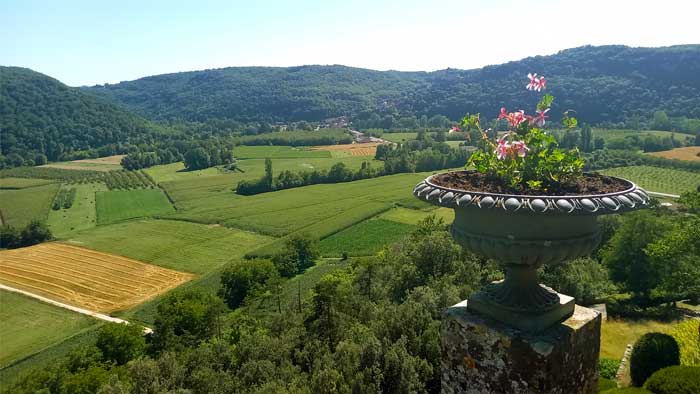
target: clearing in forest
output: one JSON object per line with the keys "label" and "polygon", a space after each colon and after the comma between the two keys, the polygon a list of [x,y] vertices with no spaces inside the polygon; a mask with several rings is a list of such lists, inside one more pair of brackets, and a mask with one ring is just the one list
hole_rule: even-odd
{"label": "clearing in forest", "polygon": [[46,297],[57,301],[95,311],[106,313],[129,308],[165,292],[193,278],[194,275],[147,264],[136,260],[60,243],[47,243],[24,248],[0,251],[0,283]]}

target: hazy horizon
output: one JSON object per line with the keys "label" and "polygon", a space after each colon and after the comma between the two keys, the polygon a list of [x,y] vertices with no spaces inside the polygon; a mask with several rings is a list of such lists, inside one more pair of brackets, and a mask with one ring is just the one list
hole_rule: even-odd
{"label": "hazy horizon", "polygon": [[0,19],[0,35],[10,38],[0,45],[0,64],[30,68],[73,86],[115,83],[154,75],[229,67],[325,65],[340,65],[384,71],[434,71],[448,68],[473,69],[539,55],[551,55],[566,49],[588,45],[625,45],[633,47],[657,47],[700,43],[700,30],[689,28],[700,11],[700,4],[678,0],[668,0],[662,8],[650,2],[605,2],[601,0],[562,3],[552,0],[542,0],[534,6],[515,1],[503,0],[488,3],[448,1],[429,6],[415,0],[375,2],[364,0],[351,3],[302,1],[298,2],[266,1],[252,5],[246,2],[209,1],[204,4],[171,4],[164,0],[143,4],[136,1],[125,1],[118,4],[94,4],[88,1],[68,1],[60,6],[47,1],[9,1]]}

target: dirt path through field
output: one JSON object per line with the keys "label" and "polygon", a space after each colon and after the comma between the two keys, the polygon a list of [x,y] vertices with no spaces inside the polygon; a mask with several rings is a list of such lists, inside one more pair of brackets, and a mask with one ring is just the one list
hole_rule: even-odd
{"label": "dirt path through field", "polygon": [[[102,320],[114,323],[125,324],[130,324],[128,321],[85,309],[63,303],[53,300],[22,290],[0,284],[0,290],[4,290],[21,294],[41,301],[46,303],[66,309]],[[144,333],[147,334],[154,332],[150,327],[144,327]]]}

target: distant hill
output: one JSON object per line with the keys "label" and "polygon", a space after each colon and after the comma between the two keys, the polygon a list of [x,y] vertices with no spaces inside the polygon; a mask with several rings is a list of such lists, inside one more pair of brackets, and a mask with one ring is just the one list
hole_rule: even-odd
{"label": "distant hill", "polygon": [[432,72],[416,72],[378,71],[340,66],[305,66],[284,68],[258,67],[229,68],[159,75],[111,85],[97,86],[84,89],[110,98],[151,119],[202,121],[214,119],[229,119],[241,121],[314,121],[346,114],[356,119],[370,116],[370,112],[381,115],[428,117],[439,114],[455,119],[461,118],[465,112],[478,112],[493,118],[501,107],[530,109],[537,99],[524,89],[527,72],[537,72],[548,77],[550,92],[558,98],[551,114],[557,115],[566,109],[577,109],[580,118],[590,123],[615,123],[634,117],[649,119],[654,110],[665,110],[668,115],[700,118],[700,44],[657,48],[632,48],[624,46],[588,46],[565,50],[551,56],[539,56],[474,70],[450,69]]}
{"label": "distant hill", "polygon": [[6,161],[12,161],[9,166],[22,165],[16,161],[24,160],[26,164],[32,164],[38,154],[46,155],[49,160],[66,160],[90,154],[89,150],[103,149],[99,152],[101,156],[115,153],[123,144],[141,141],[160,131],[160,127],[141,117],[130,112],[108,100],[77,88],[69,87],[54,79],[43,74],[25,68],[0,66],[0,166]]}

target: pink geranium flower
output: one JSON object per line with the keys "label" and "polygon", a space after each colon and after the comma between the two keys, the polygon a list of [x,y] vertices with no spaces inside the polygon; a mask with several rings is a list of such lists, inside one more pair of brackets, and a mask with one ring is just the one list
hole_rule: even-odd
{"label": "pink geranium flower", "polygon": [[548,108],[543,111],[537,110],[537,114],[538,115],[533,118],[534,122],[537,126],[541,127],[545,125],[545,119],[549,117],[545,115],[549,110],[549,108]]}
{"label": "pink geranium flower", "polygon": [[525,157],[528,150],[529,151],[530,150],[523,141],[514,141],[512,144],[512,150],[520,157]]}
{"label": "pink geranium flower", "polygon": [[[542,76],[540,76],[539,81],[539,88],[541,89],[546,89],[546,81],[544,77]],[[537,90],[540,91],[539,89]]]}
{"label": "pink geranium flower", "polygon": [[498,160],[502,160],[506,158],[510,150],[510,144],[505,140],[505,136],[498,140],[498,141],[495,152],[496,155]]}
{"label": "pink geranium flower", "polygon": [[510,124],[512,127],[516,127],[526,120],[526,117],[524,113],[524,110],[521,110],[516,112],[508,114],[508,120]]}
{"label": "pink geranium flower", "polygon": [[528,73],[529,82],[526,86],[526,89],[535,91],[540,92],[541,90],[546,88],[546,81],[544,77],[543,76],[537,77],[537,73]]}
{"label": "pink geranium flower", "polygon": [[498,120],[500,120],[508,117],[508,114],[505,107],[501,107],[500,113],[498,117]]}

